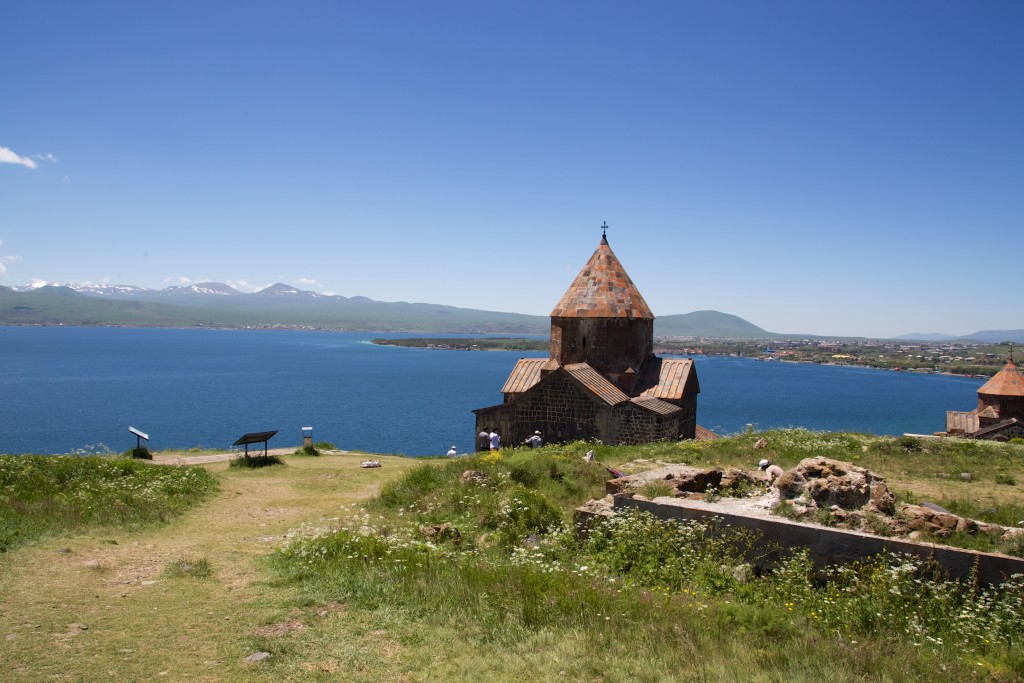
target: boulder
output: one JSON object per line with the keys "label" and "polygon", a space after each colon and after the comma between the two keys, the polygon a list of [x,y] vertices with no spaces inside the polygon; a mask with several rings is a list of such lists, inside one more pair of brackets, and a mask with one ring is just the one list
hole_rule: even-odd
{"label": "boulder", "polygon": [[421,527],[420,530],[421,534],[430,541],[439,543],[449,541],[457,545],[462,539],[460,531],[455,527],[448,523],[442,523]]}

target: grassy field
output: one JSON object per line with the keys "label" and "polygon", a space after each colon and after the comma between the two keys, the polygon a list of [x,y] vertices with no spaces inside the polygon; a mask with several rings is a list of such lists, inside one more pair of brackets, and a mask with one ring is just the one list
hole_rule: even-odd
{"label": "grassy field", "polygon": [[[582,543],[561,528],[572,506],[602,492],[603,471],[581,462],[588,443],[494,457],[424,461],[377,456],[381,469],[360,469],[361,456],[284,457],[285,465],[249,470],[209,465],[220,487],[198,506],[153,525],[127,531],[115,519],[40,537],[0,557],[0,678],[6,680],[345,681],[510,680],[566,681],[706,681],[1020,680],[1024,668],[1019,621],[1002,597],[974,592],[969,597],[986,609],[964,612],[980,635],[968,645],[932,642],[946,632],[973,639],[950,625],[958,615],[931,608],[937,595],[951,605],[964,597],[897,565],[866,565],[847,576],[832,576],[832,592],[819,590],[797,559],[769,583],[742,575],[738,538],[732,543],[701,537],[699,529],[667,530],[639,518]],[[753,468],[764,452],[786,467],[815,454],[852,460],[882,473],[898,494],[1012,516],[1024,508],[1024,446],[918,442],[792,431],[741,436],[708,445],[653,444],[632,448],[596,447],[599,460],[632,471],[665,461]],[[457,476],[470,466],[488,474],[485,485],[459,485]],[[245,663],[246,656],[261,651],[272,655],[261,663]],[[422,529],[452,525],[428,540]],[[766,435],[769,449],[755,452],[753,442]],[[896,631],[919,627],[913,637]]]}
{"label": "grassy field", "polygon": [[[5,640],[0,651],[0,679],[13,681],[68,680],[171,680],[175,681],[278,680],[273,674],[242,661],[266,634],[287,634],[294,628],[311,632],[346,615],[336,606],[306,609],[296,606],[293,589],[270,585],[262,558],[284,542],[289,530],[347,513],[351,506],[375,494],[381,482],[394,478],[416,463],[408,459],[381,457],[381,469],[360,469],[358,456],[288,458],[288,465],[254,470],[228,469],[226,462],[208,467],[220,483],[220,490],[202,505],[160,527],[128,532],[115,526],[95,526],[86,532],[46,537],[0,557],[0,633]],[[208,576],[194,568],[208,566]]]}

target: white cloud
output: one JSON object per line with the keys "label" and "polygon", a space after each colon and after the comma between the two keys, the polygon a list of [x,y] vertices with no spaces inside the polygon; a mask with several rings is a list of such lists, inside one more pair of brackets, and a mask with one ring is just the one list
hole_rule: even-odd
{"label": "white cloud", "polygon": [[[6,277],[7,271],[6,263],[14,263],[20,260],[20,257],[13,255],[0,255],[0,277]],[[3,241],[0,239],[0,246],[3,246]]]}
{"label": "white cloud", "polygon": [[303,277],[299,277],[295,282],[297,286],[309,288],[317,288],[322,289],[323,285],[317,281],[313,279]]}
{"label": "white cloud", "polygon": [[191,283],[193,281],[189,278],[184,276],[179,276],[178,275],[177,280],[180,285],[187,285]]}
{"label": "white cloud", "polygon": [[0,146],[0,163],[7,163],[21,165],[31,169],[37,168],[37,164],[30,158],[20,156],[7,147]]}
{"label": "white cloud", "polygon": [[34,158],[43,161],[54,163],[59,163],[57,158],[51,153],[45,154],[35,154],[31,156]]}

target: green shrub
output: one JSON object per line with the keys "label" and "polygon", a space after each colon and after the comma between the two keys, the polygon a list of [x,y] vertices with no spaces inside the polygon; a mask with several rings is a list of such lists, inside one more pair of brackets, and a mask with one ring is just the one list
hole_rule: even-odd
{"label": "green shrub", "polygon": [[280,457],[273,455],[242,455],[231,460],[229,464],[230,468],[256,469],[276,465],[283,465],[284,461]]}
{"label": "green shrub", "polygon": [[658,481],[650,481],[641,486],[637,492],[641,495],[647,498],[652,499],[659,497],[664,497],[671,496],[675,488],[670,484],[662,479]]}
{"label": "green shrub", "polygon": [[897,440],[898,445],[905,451],[912,451],[917,452],[922,450],[922,445],[920,439],[912,436],[904,435]]}
{"label": "green shrub", "polygon": [[147,447],[142,446],[133,448],[126,451],[122,454],[122,457],[139,459],[152,460],[153,456]]}
{"label": "green shrub", "polygon": [[316,446],[310,445],[308,446],[303,446],[297,449],[294,453],[294,455],[317,456],[321,455]]}
{"label": "green shrub", "polygon": [[378,501],[381,505],[391,508],[402,507],[416,502],[447,484],[454,482],[456,476],[446,468],[438,466],[432,463],[426,463],[411,470],[401,478],[390,482],[384,485],[378,497]]}
{"label": "green shrub", "polygon": [[542,494],[524,487],[513,487],[507,493],[501,504],[495,527],[501,542],[508,546],[517,544],[531,534],[543,534],[560,526],[562,519],[560,509]]}

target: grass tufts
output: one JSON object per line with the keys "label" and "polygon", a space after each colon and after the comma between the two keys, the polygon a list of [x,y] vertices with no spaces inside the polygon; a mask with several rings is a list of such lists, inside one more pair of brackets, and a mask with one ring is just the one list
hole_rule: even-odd
{"label": "grass tufts", "polygon": [[163,572],[163,576],[170,578],[209,578],[212,574],[212,568],[207,558],[192,559],[183,557],[167,564]]}
{"label": "grass tufts", "polygon": [[134,529],[161,523],[191,507],[217,488],[214,477],[201,468],[158,467],[138,461],[99,457],[55,456],[0,456],[0,551],[7,551],[45,535],[99,527]]}
{"label": "grass tufts", "polygon": [[284,461],[280,457],[273,455],[242,455],[231,460],[229,464],[230,468],[257,469],[277,465],[283,465]]}

